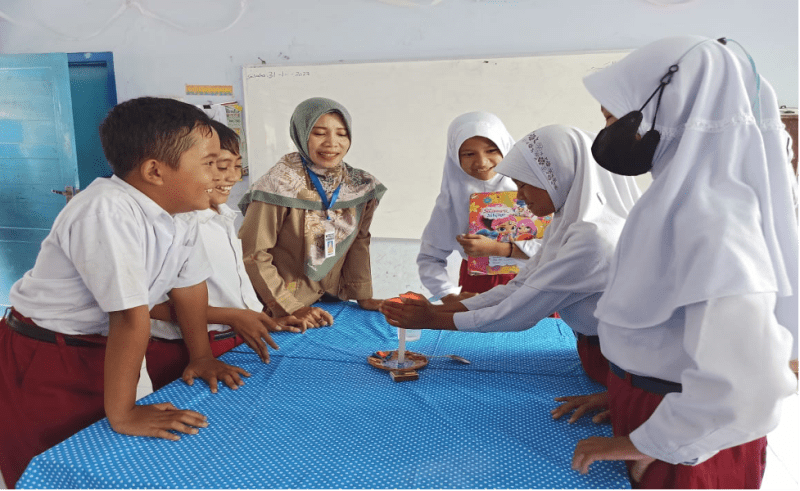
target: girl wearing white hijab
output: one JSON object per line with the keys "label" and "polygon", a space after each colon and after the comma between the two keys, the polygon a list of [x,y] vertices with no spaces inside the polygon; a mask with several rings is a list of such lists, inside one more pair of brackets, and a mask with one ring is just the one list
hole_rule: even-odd
{"label": "girl wearing white hijab", "polygon": [[644,107],[639,135],[654,127],[661,135],[652,160],[653,183],[632,210],[617,245],[608,285],[597,307],[602,352],[612,364],[608,387],[614,438],[590,438],[577,444],[572,467],[585,473],[595,460],[628,460],[633,486],[663,488],[759,488],[766,458],[766,436],[779,422],[781,400],[795,392],[796,382],[788,366],[792,352],[796,358],[797,304],[797,229],[792,202],[792,174],[784,146],[785,136],[774,92],[767,82],[755,75],[752,65],[720,42],[702,37],[687,36],[660,40],[633,52],[621,61],[584,79],[585,85],[602,106],[610,126],[642,105],[674,63],[678,66],[658,101]]}
{"label": "girl wearing white hijab", "polygon": [[380,309],[391,325],[405,328],[440,329],[479,332],[520,331],[531,327],[555,310],[579,336],[579,352],[585,371],[602,384],[608,368],[596,342],[597,322],[593,315],[598,300],[607,282],[608,270],[614,248],[628,213],[640,194],[633,178],[614,175],[596,165],[590,151],[592,136],[578,129],[560,125],[552,125],[534,131],[518,142],[497,167],[497,172],[512,178],[518,187],[518,196],[536,216],[555,214],[544,235],[541,247],[512,281],[477,296],[454,303],[435,306],[424,300],[403,299],[403,304],[384,303]]}
{"label": "girl wearing white hijab", "polygon": [[[486,291],[499,284],[505,284],[513,278],[514,274],[470,276],[467,267],[467,256],[479,257],[494,256],[514,257],[519,259],[521,265],[540,248],[540,239],[511,242],[498,242],[477,234],[468,234],[470,197],[472,193],[515,191],[516,187],[510,178],[498,174],[493,170],[513,146],[514,141],[499,118],[493,114],[485,112],[470,112],[459,116],[449,125],[447,138],[448,142],[440,193],[436,201],[435,206],[421,239],[421,248],[417,260],[421,282],[435,298],[441,298],[444,303],[455,301]],[[447,259],[453,251],[458,251],[462,258],[458,286],[452,284],[446,271]]]}

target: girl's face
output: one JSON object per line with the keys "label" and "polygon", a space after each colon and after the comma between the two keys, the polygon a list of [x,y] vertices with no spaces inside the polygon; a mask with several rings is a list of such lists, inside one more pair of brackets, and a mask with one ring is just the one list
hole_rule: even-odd
{"label": "girl's face", "polygon": [[518,186],[517,199],[526,203],[527,208],[536,216],[545,216],[553,213],[556,211],[553,203],[546,190],[538,188],[514,179],[513,182]]}
{"label": "girl's face", "polygon": [[319,118],[312,128],[308,141],[308,149],[309,155],[313,163],[324,168],[333,168],[340,164],[350,147],[350,138],[342,116],[337,113],[326,113]]}
{"label": "girl's face", "polygon": [[214,210],[219,211],[218,206],[227,202],[232,188],[242,177],[242,157],[227,150],[221,150],[219,157],[216,162],[216,166],[217,170],[220,174],[220,179],[214,182],[215,186],[211,196],[211,206]]}
{"label": "girl's face", "polygon": [[459,150],[459,159],[461,168],[469,175],[480,180],[487,181],[493,178],[496,174],[493,169],[498,165],[503,158],[502,153],[490,139],[479,136],[475,136],[464,141]]}
{"label": "girl's face", "polygon": [[514,233],[516,229],[515,225],[511,222],[505,222],[497,227],[496,230],[500,236],[515,234]]}
{"label": "girl's face", "polygon": [[617,121],[617,118],[615,117],[608,111],[603,107],[601,105],[601,112],[603,115],[605,119],[606,123],[605,127],[607,128],[615,122]]}

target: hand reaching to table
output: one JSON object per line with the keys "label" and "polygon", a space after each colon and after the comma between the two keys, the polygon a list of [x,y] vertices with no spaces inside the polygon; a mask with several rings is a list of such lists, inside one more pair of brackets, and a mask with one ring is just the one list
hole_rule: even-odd
{"label": "hand reaching to table", "polygon": [[434,306],[423,296],[412,292],[408,292],[397,298],[389,299],[383,302],[380,308],[380,312],[384,315],[388,323],[392,326],[409,329],[437,329],[437,327],[433,327],[433,323],[435,311]]}
{"label": "hand reaching to table", "polygon": [[633,482],[639,482],[649,466],[655,459],[640,452],[633,444],[629,437],[591,437],[579,441],[575,449],[572,462],[572,469],[584,474],[589,473],[589,467],[594,461],[611,460],[617,460],[634,461],[630,471]]}
{"label": "hand reaching to table", "polygon": [[251,375],[242,368],[229,365],[212,357],[191,360],[183,373],[182,379],[189,385],[193,385],[194,377],[199,377],[207,382],[212,393],[218,392],[218,381],[221,380],[230,388],[234,390],[243,385],[240,375],[247,377]]}
{"label": "hand reaching to table", "polygon": [[299,309],[291,314],[302,323],[303,330],[310,328],[315,328],[325,326],[332,326],[334,322],[332,315],[326,311],[318,307],[307,306]]}
{"label": "hand reaching to table", "polygon": [[607,391],[597,393],[588,395],[559,397],[555,398],[555,401],[566,402],[551,411],[552,419],[558,419],[564,415],[574,410],[568,421],[571,425],[589,411],[601,411],[592,417],[592,421],[596,424],[606,421],[610,418],[608,395]]}
{"label": "hand reaching to table", "polygon": [[204,428],[208,426],[207,418],[201,414],[191,410],[179,410],[172,403],[164,402],[151,405],[135,405],[130,410],[115,418],[109,418],[109,422],[113,430],[119,433],[129,435],[155,437],[175,441],[180,440],[180,436],[170,431],[174,431],[186,434],[197,434],[200,428]]}
{"label": "hand reaching to table", "polygon": [[269,332],[280,329],[276,321],[264,312],[257,312],[247,309],[236,309],[235,313],[230,320],[230,325],[233,330],[244,339],[245,343],[256,352],[264,363],[269,363],[270,357],[267,345],[275,349],[279,349],[279,347],[272,339]]}
{"label": "hand reaching to table", "polygon": [[366,310],[375,311],[379,310],[380,307],[383,302],[383,300],[374,299],[370,298],[372,299],[367,299],[357,300],[358,304],[362,309]]}

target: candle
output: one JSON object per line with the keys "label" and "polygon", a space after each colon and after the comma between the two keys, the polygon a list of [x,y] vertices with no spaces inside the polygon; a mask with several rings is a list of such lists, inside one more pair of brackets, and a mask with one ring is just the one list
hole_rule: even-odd
{"label": "candle", "polygon": [[406,334],[406,330],[402,328],[398,328],[398,338],[399,342],[398,353],[398,367],[402,368],[405,361],[405,350]]}

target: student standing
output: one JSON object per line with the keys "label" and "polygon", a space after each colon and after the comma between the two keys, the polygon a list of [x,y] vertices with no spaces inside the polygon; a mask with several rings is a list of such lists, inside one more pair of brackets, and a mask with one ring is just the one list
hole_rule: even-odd
{"label": "student standing", "polygon": [[[417,261],[421,282],[434,297],[441,299],[443,303],[460,300],[489,290],[496,285],[509,283],[514,274],[470,276],[468,272],[467,256],[480,257],[492,256],[513,257],[525,261],[540,248],[540,240],[535,239],[512,242],[499,242],[480,235],[468,234],[470,197],[473,193],[515,191],[516,187],[510,178],[497,173],[494,169],[513,146],[515,142],[499,118],[493,114],[485,112],[470,112],[456,117],[448,128],[447,149],[440,192],[428,223],[423,232],[420,251]],[[447,270],[447,259],[453,251],[458,251],[462,258],[457,286],[450,281]]]}
{"label": "student standing", "polygon": [[[265,363],[270,359],[268,348],[279,349],[268,332],[284,330],[300,330],[287,325],[296,321],[292,319],[280,319],[278,323],[263,311],[263,306],[259,300],[246,273],[242,259],[241,241],[237,237],[234,225],[236,214],[226,203],[233,187],[242,178],[242,159],[239,148],[239,138],[235,131],[213,119],[210,124],[219,136],[221,149],[215,165],[221,176],[215,183],[210,198],[210,209],[179,215],[175,219],[199,221],[198,247],[204,248],[213,272],[206,282],[208,290],[208,331],[212,353],[216,358],[245,341]],[[169,301],[155,306],[151,311],[151,327],[152,335],[147,354],[147,367],[155,390],[180,377],[189,360],[189,354],[174,316],[174,305]]]}
{"label": "student standing", "polygon": [[550,125],[532,132],[516,143],[495,170],[513,179],[518,189],[518,196],[536,216],[554,215],[544,235],[541,248],[526,264],[516,277],[506,285],[499,285],[485,293],[457,302],[435,306],[424,300],[404,299],[402,304],[384,302],[381,309],[390,324],[402,328],[455,330],[473,332],[519,331],[528,329],[556,310],[578,336],[578,349],[585,372],[602,384],[606,381],[607,364],[602,356],[597,338],[597,322],[593,315],[598,300],[606,284],[609,264],[618,237],[629,211],[640,194],[633,178],[614,175],[596,165],[590,151],[592,136],[578,129],[561,125]]}
{"label": "student standing", "polygon": [[627,460],[635,488],[759,488],[766,459],[766,435],[779,424],[781,400],[795,392],[796,382],[788,363],[797,346],[797,226],[792,203],[792,178],[784,144],[785,136],[774,91],[749,62],[720,41],[694,36],[661,39],[632,53],[619,62],[584,79],[585,85],[602,106],[608,125],[593,144],[597,162],[615,172],[634,175],[650,171],[654,181],[632,211],[619,240],[607,287],[596,311],[603,354],[612,362],[608,385],[614,437],[585,439],[577,444],[572,467],[585,473],[595,460]]}
{"label": "student standing", "polygon": [[245,216],[238,236],[242,239],[245,267],[259,296],[273,317],[294,316],[302,322],[303,327],[318,327],[332,324],[333,317],[322,308],[311,306],[319,300],[357,300],[362,308],[376,310],[380,302],[372,298],[372,281],[370,263],[370,227],[375,209],[386,188],[372,175],[342,161],[350,148],[352,136],[351,119],[348,112],[340,103],[316,96],[297,105],[290,122],[290,135],[298,151],[283,156],[276,165],[254,183],[239,204]]}
{"label": "student standing", "polygon": [[173,214],[208,208],[219,142],[204,113],[190,105],[168,99],[142,98],[128,101],[113,108],[101,126],[101,143],[115,174],[109,178],[99,178],[69,202],[56,219],[42,245],[34,267],[13,285],[10,294],[11,307],[0,322],[0,416],[3,422],[0,438],[0,464],[6,484],[13,487],[31,458],[106,415],[115,432],[177,440],[180,436],[167,430],[192,434],[208,424],[200,413],[175,408],[172,404],[135,405],[137,381],[150,334],[149,308],[168,293],[173,300],[191,358],[183,376],[190,384],[195,376],[205,379],[215,392],[218,378],[237,388],[245,371],[213,359],[206,334],[206,279],[211,271],[203,257],[189,262],[188,257],[203,250],[193,247],[197,237],[197,224],[173,219]]}

